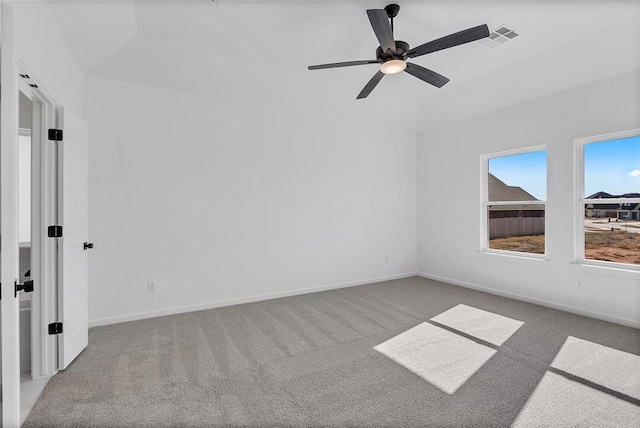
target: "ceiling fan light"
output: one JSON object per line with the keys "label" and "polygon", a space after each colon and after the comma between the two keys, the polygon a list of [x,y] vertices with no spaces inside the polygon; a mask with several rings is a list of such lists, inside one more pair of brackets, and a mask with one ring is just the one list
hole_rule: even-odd
{"label": "ceiling fan light", "polygon": [[402,60],[398,59],[394,59],[384,62],[380,67],[380,71],[385,74],[396,74],[401,72],[406,69],[406,62]]}

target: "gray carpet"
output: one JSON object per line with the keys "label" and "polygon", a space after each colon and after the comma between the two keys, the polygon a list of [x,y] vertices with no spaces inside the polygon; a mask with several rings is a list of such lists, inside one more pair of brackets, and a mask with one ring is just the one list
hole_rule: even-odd
{"label": "gray carpet", "polygon": [[[154,426],[292,426],[505,427],[513,424],[547,372],[554,383],[545,382],[541,388],[554,388],[557,371],[550,366],[569,336],[640,356],[640,334],[638,330],[416,277],[405,279],[95,328],[90,330],[89,346],[68,369],[53,376],[26,421],[24,427],[90,426],[111,427]],[[373,348],[383,342],[442,313],[461,303],[525,322],[502,346],[491,345],[496,353],[453,394],[446,393]],[[604,415],[614,426],[637,422],[633,413],[640,417],[640,400],[585,381],[590,386],[631,408],[631,418],[620,422],[612,415]],[[536,409],[547,398],[539,397],[518,421],[521,426],[536,425]],[[573,388],[583,381],[567,374]],[[539,425],[554,425],[548,419]]]}

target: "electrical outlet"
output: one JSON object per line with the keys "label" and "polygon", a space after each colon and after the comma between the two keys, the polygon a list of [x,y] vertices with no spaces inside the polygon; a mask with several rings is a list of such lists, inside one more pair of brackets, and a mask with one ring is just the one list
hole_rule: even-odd
{"label": "electrical outlet", "polygon": [[578,278],[575,281],[575,286],[580,289],[582,289],[583,288],[583,284],[582,279]]}
{"label": "electrical outlet", "polygon": [[148,290],[149,292],[156,291],[156,281],[152,280],[148,280]]}

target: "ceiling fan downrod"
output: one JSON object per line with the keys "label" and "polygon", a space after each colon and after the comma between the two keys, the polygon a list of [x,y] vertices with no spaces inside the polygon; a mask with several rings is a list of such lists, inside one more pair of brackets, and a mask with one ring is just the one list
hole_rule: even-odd
{"label": "ceiling fan downrod", "polygon": [[387,13],[387,14],[390,19],[390,23],[392,32],[393,34],[394,28],[394,17],[396,17],[401,7],[397,4],[388,4],[384,9]]}

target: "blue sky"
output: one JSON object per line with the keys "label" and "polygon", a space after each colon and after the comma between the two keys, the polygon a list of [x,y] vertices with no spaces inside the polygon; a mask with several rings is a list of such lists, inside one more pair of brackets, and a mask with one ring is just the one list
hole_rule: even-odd
{"label": "blue sky", "polygon": [[[640,193],[640,136],[632,137],[588,144],[584,146],[585,184],[585,197],[600,191],[604,191],[611,194]],[[510,186],[519,186],[541,200],[546,200],[546,152],[541,151],[489,159],[489,172]]]}
{"label": "blue sky", "polygon": [[537,151],[516,155],[493,158],[489,159],[489,172],[510,186],[519,186],[540,200],[546,200],[546,151]]}
{"label": "blue sky", "polygon": [[584,145],[585,183],[585,197],[600,191],[604,191],[611,194],[640,193],[640,136],[632,137]]}

